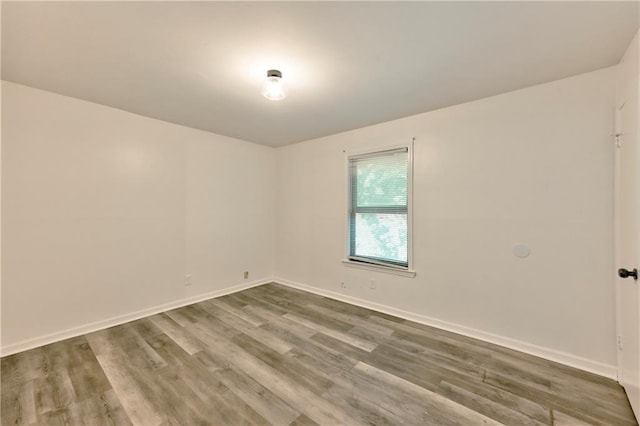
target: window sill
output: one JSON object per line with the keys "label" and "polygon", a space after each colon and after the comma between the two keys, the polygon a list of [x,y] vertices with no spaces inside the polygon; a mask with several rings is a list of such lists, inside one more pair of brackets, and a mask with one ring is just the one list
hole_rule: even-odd
{"label": "window sill", "polygon": [[408,270],[373,264],[369,264],[361,262],[356,262],[346,259],[342,261],[345,266],[361,269],[369,270],[391,274],[410,278],[414,278],[416,276],[416,272],[412,270]]}

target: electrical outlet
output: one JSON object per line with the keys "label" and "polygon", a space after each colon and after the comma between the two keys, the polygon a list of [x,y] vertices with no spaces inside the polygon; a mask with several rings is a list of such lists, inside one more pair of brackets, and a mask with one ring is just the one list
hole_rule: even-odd
{"label": "electrical outlet", "polygon": [[345,283],[343,282],[341,282],[341,288],[346,289],[347,287]]}
{"label": "electrical outlet", "polygon": [[371,290],[375,290],[376,288],[376,283],[375,279],[370,279],[370,286],[369,286]]}
{"label": "electrical outlet", "polygon": [[192,285],[192,276],[191,274],[187,274],[185,277],[185,286],[189,286]]}
{"label": "electrical outlet", "polygon": [[249,273],[250,272],[246,271],[244,273],[244,279],[248,279],[249,277]]}

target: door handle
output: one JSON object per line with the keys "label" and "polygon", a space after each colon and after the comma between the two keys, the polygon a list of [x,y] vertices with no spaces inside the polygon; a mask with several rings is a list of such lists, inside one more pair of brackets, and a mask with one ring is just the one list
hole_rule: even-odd
{"label": "door handle", "polygon": [[618,273],[619,277],[624,278],[633,277],[635,281],[636,280],[638,279],[638,270],[634,268],[632,271],[630,271],[624,268],[622,268],[618,270]]}

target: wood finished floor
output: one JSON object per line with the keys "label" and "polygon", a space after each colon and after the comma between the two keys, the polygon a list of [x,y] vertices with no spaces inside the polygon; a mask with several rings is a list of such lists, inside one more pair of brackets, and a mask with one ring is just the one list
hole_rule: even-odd
{"label": "wood finished floor", "polygon": [[637,425],[622,388],[614,381],[494,345],[275,284],[269,284],[2,358],[1,363],[2,425],[27,424],[114,425],[341,425],[451,425],[502,424],[511,425]]}

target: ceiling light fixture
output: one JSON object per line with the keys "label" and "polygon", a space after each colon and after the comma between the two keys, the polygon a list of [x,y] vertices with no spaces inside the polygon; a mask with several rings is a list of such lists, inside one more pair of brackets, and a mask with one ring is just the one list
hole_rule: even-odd
{"label": "ceiling light fixture", "polygon": [[271,70],[267,71],[267,78],[264,83],[261,92],[264,97],[270,100],[274,101],[278,101],[284,99],[287,95],[286,88],[282,80],[282,73],[278,70]]}

